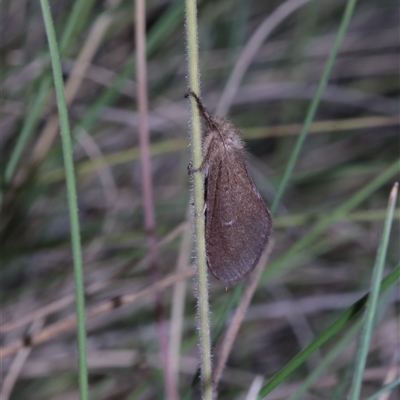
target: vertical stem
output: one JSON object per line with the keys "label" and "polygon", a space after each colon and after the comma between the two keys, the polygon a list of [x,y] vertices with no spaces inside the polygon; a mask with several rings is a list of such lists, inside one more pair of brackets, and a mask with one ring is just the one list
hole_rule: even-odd
{"label": "vertical stem", "polygon": [[[209,328],[209,314],[208,293],[207,272],[205,246],[205,233],[204,216],[202,212],[204,203],[204,192],[202,176],[200,172],[194,172],[194,211],[197,265],[198,281],[198,318],[200,341],[202,387],[203,399],[212,400],[211,355],[211,348]],[[196,0],[185,0],[186,10],[186,24],[188,67],[189,86],[195,93],[199,94],[198,44],[197,41],[197,13]],[[191,136],[193,167],[197,170],[200,167],[202,159],[202,144],[200,118],[198,109],[192,96],[190,96],[191,112]]]}
{"label": "vertical stem", "polygon": [[371,280],[371,287],[363,320],[363,324],[356,356],[355,369],[353,376],[352,383],[348,397],[349,400],[357,400],[360,398],[362,382],[371,338],[375,320],[380,289],[380,284],[384,270],[391,229],[398,191],[398,183],[396,182],[393,187],[390,194],[388,207],[381,239],[376,258]]}
{"label": "vertical stem", "polygon": [[145,9],[144,0],[136,0],[135,5],[135,32],[136,46],[137,66],[136,70],[137,90],[137,100],[139,119],[139,123],[140,157],[144,212],[145,222],[145,228],[147,236],[148,245],[150,249],[154,247],[155,243],[154,231],[155,225],[155,220],[153,202],[153,196],[151,180],[151,168],[149,148],[148,119],[147,121],[148,110],[147,87],[147,78],[145,44]]}
{"label": "vertical stem", "polygon": [[[157,243],[155,233],[155,220],[154,203],[151,173],[151,161],[149,147],[148,112],[147,79],[146,46],[146,23],[145,0],[136,0],[135,5],[135,27],[136,57],[137,63],[136,68],[137,96],[139,120],[140,159],[141,169],[141,176],[146,238],[150,256],[150,264],[154,280],[157,280],[157,270],[156,266],[157,260]],[[166,398],[170,400],[177,400],[177,395],[176,388],[173,382],[171,370],[169,366],[167,333],[163,316],[163,307],[160,293],[158,291],[156,297],[155,311],[156,315],[158,336],[161,356],[163,367],[163,374],[166,393]]]}
{"label": "vertical stem", "polygon": [[88,400],[88,384],[87,371],[86,348],[85,309],[85,305],[81,246],[76,187],[71,140],[67,109],[63,84],[60,59],[54,28],[50,11],[49,5],[47,0],[41,0],[41,5],[50,51],[56,96],[60,123],[62,144],[67,188],[67,194],[70,222],[72,249],[74,270],[77,326],[78,350],[79,378],[79,384],[80,400]]}

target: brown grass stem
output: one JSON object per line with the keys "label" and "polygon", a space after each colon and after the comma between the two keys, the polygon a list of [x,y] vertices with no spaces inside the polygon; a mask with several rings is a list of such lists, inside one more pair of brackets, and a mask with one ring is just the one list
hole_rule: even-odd
{"label": "brown grass stem", "polygon": [[[14,386],[32,350],[31,346],[26,348],[21,348],[17,353],[9,368],[7,373],[2,380],[2,384],[0,392],[0,400],[8,400],[12,392]],[[28,330],[29,334],[34,334],[42,329],[44,323],[44,319],[35,319]]]}
{"label": "brown grass stem", "polygon": [[[151,159],[149,147],[148,110],[147,80],[146,39],[146,17],[145,0],[135,0],[135,34],[136,56],[137,101],[139,118],[138,125],[140,152],[140,162],[143,206],[144,212],[144,221],[147,244],[150,255],[150,263],[154,281],[158,280],[157,261],[157,243],[155,233],[155,220],[154,203],[152,182]],[[169,400],[177,400],[177,391],[173,381],[171,369],[169,364],[167,330],[166,328],[163,308],[161,294],[157,292],[155,298],[155,314],[157,322],[157,330],[163,368],[163,373],[166,395]]]}
{"label": "brown grass stem", "polygon": [[234,313],[221,342],[222,344],[217,359],[213,373],[213,381],[216,389],[220,380],[229,355],[238,332],[255,291],[261,275],[263,271],[274,246],[274,241],[271,240],[261,257],[259,263],[248,279],[247,283],[237,308]]}

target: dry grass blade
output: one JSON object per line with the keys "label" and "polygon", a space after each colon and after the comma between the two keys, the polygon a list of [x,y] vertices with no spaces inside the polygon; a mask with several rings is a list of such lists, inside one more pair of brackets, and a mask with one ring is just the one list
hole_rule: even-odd
{"label": "dry grass blade", "polygon": [[[136,55],[137,65],[136,69],[137,89],[137,100],[139,119],[138,128],[139,134],[140,154],[142,196],[144,215],[144,229],[150,256],[151,272],[155,282],[158,278],[159,274],[157,266],[158,261],[157,248],[157,242],[155,234],[156,224],[154,206],[154,202],[152,181],[151,160],[149,149],[148,108],[147,81],[146,38],[146,15],[145,0],[135,0],[135,35]],[[173,381],[171,369],[169,365],[167,330],[164,315],[164,309],[161,294],[157,292],[155,296],[155,317],[157,321],[157,327],[164,381],[167,399],[172,400],[177,399],[177,391]]]}
{"label": "dry grass blade", "polygon": [[[16,381],[17,381],[22,369],[23,369],[25,363],[29,356],[32,349],[29,347],[27,348],[21,348],[17,353],[9,369],[7,374],[3,380],[0,392],[0,400],[8,400],[11,394]],[[41,330],[44,323],[44,319],[37,319],[33,321],[33,322],[29,330],[29,335],[34,335]]]}
{"label": "dry grass blade", "polygon": [[240,302],[231,319],[222,340],[221,348],[219,350],[213,373],[213,380],[216,390],[231,350],[237,334],[241,325],[258,283],[259,279],[271,253],[275,242],[271,240],[263,253],[257,266],[248,279],[246,286],[240,300]]}

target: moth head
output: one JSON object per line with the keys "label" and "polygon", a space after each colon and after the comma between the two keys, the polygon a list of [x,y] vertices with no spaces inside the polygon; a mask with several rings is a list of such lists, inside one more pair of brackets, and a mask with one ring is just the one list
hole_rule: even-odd
{"label": "moth head", "polygon": [[229,121],[224,118],[220,117],[214,117],[216,127],[219,132],[222,139],[226,147],[241,149],[243,148],[243,142],[241,138],[240,131]]}

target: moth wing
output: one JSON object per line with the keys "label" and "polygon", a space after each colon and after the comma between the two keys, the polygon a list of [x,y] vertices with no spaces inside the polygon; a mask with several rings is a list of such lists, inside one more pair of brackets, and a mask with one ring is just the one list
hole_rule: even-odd
{"label": "moth wing", "polygon": [[252,180],[246,167],[243,154],[227,156],[222,162],[210,164],[208,175],[214,179],[207,179],[206,184],[207,207],[206,214],[206,250],[208,267],[213,275],[222,283],[229,286],[237,283],[249,275],[257,264],[267,244],[272,228],[272,222],[270,214]]}

